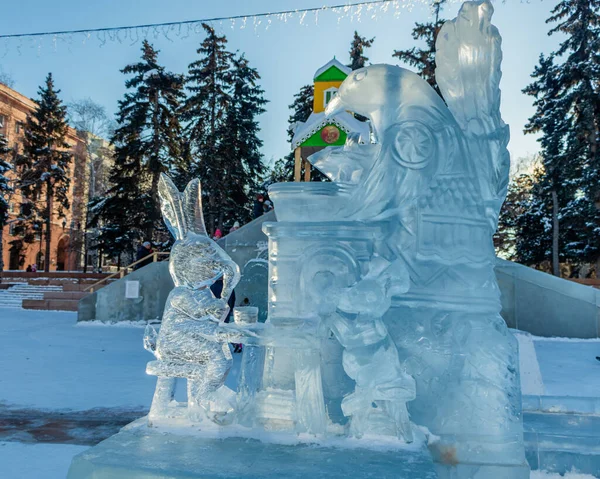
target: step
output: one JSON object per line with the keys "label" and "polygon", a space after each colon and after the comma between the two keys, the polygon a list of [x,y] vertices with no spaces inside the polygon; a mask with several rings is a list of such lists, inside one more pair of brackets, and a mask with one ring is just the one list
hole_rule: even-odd
{"label": "step", "polygon": [[23,300],[22,305],[23,309],[43,310],[62,311],[78,311],[78,300],[50,299],[42,299],[40,300]]}
{"label": "step", "polygon": [[564,474],[572,470],[596,476],[600,473],[600,416],[584,414],[540,413],[524,413],[524,435],[527,457],[532,469],[540,469],[555,473]]}
{"label": "step", "polygon": [[79,300],[88,295],[89,293],[80,291],[72,292],[57,291],[55,292],[45,292],[43,295],[43,299],[56,299],[75,300]]}

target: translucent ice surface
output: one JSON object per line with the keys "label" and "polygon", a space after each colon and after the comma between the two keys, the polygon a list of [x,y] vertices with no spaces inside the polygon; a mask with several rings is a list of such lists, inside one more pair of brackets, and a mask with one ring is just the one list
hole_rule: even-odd
{"label": "translucent ice surface", "polygon": [[[175,286],[168,298],[158,336],[153,339],[153,333],[146,335],[145,343],[154,353],[158,360],[148,363],[147,373],[158,376],[157,387],[149,417],[151,422],[166,417],[169,404],[172,398],[177,377],[186,378],[188,387],[188,409],[193,416],[200,417],[205,414],[214,421],[225,421],[223,411],[214,412],[213,397],[223,385],[232,363],[232,357],[228,343],[232,341],[239,342],[239,334],[221,326],[229,310],[227,299],[240,278],[239,268],[219,246],[207,236],[202,214],[201,189],[198,179],[191,182],[181,194],[168,177],[162,175],[159,184],[159,193],[164,220],[176,240],[171,251],[169,267]],[[223,279],[223,293],[221,298],[216,298],[209,287],[219,279]]]}
{"label": "translucent ice surface", "polygon": [[[175,377],[188,379],[188,411],[226,426],[237,420],[243,426],[314,437],[353,436],[348,442],[366,444],[374,435],[397,444],[411,441],[418,425],[429,429],[429,448],[439,479],[524,479],[530,477],[524,450],[517,344],[500,315],[500,295],[494,272],[495,257],[492,239],[509,176],[508,129],[500,115],[501,39],[491,20],[493,9],[488,1],[463,3],[457,18],[444,24],[437,39],[436,74],[443,99],[417,74],[392,65],[373,65],[351,72],[328,105],[325,115],[356,113],[367,119],[371,135],[350,135],[345,147],[323,150],[309,159],[333,182],[277,184],[270,188],[278,221],[262,225],[269,239],[269,289],[268,322],[253,323],[257,311],[238,310],[234,324],[221,323],[228,311],[226,299],[239,280],[238,268],[220,247],[207,237],[202,218],[200,184],[194,180],[182,194],[163,176],[159,191],[166,223],[176,238],[169,266],[176,286],[170,295],[158,336],[150,330],[145,342],[158,358],[148,365],[148,372],[159,377],[149,421],[168,416]],[[237,396],[222,385],[232,363],[228,342],[245,343]],[[223,299],[215,298],[208,287],[220,278],[224,280]]]}
{"label": "translucent ice surface", "polygon": [[[409,421],[426,427],[440,439],[429,444],[441,477],[472,478],[484,474],[490,479],[529,477],[524,454],[517,346],[500,315],[500,296],[494,273],[495,256],[492,239],[509,177],[508,130],[500,115],[501,37],[491,22],[493,6],[488,1],[463,3],[457,18],[444,24],[437,39],[436,74],[443,100],[421,77],[405,69],[385,64],[368,66],[350,73],[326,108],[329,117],[348,111],[367,117],[375,143],[365,144],[351,136],[344,147],[322,150],[308,159],[334,182],[328,188],[280,184],[272,189],[279,222],[264,226],[270,241],[269,323],[284,329],[310,321],[319,323],[322,388],[330,421],[344,425],[346,432],[359,437],[376,431],[410,440]],[[293,392],[298,385],[291,374],[299,365],[285,348],[275,348],[267,353],[264,382],[275,390]]]}

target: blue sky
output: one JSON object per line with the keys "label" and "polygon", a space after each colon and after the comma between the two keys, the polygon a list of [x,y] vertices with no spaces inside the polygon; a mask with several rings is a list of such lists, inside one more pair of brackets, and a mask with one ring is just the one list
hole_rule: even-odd
{"label": "blue sky", "polygon": [[[308,15],[302,26],[296,17],[285,23],[275,20],[267,30],[261,25],[255,32],[250,23],[242,30],[239,21],[233,29],[229,22],[215,24],[216,29],[227,35],[230,49],[243,51],[262,76],[262,85],[270,102],[264,115],[260,118],[264,143],[263,152],[267,163],[288,153],[286,129],[289,112],[287,107],[300,87],[312,81],[314,71],[335,56],[346,63],[351,39],[355,28],[362,35],[377,38],[368,55],[372,63],[398,63],[391,55],[394,49],[404,49],[415,45],[410,34],[415,21],[423,22],[431,18],[427,5],[418,4],[410,11],[403,7],[399,16],[379,13],[376,21],[363,14],[361,21],[344,18],[339,21],[334,13],[322,13],[315,24],[314,15]],[[91,2],[76,0],[23,0],[19,2],[5,2],[0,10],[0,32],[4,34],[52,30],[77,29],[183,20],[317,6],[339,3],[339,0],[187,0],[130,0]],[[49,39],[33,47],[31,40],[0,42],[0,68],[12,75],[16,83],[14,88],[28,96],[34,97],[46,74],[51,71],[65,101],[88,97],[105,106],[112,115],[116,110],[118,101],[124,93],[124,76],[119,71],[125,64],[138,60],[141,44],[130,45],[131,41],[108,41],[103,46],[94,38],[84,44],[80,35],[69,42],[58,42],[56,46]],[[544,22],[555,3],[547,0],[533,0],[527,3],[516,0],[495,3],[494,22],[503,37],[502,115],[511,128],[510,152],[514,158],[533,153],[539,149],[534,137],[522,135],[523,126],[533,111],[531,99],[520,92],[527,83],[540,53],[553,50],[559,39],[547,36],[548,26]],[[160,61],[173,71],[184,72],[188,64],[196,59],[195,51],[204,35],[192,32],[188,38],[173,38],[172,42],[161,36],[149,39],[160,51]],[[454,18],[460,5],[455,2],[446,6],[443,13],[446,18]]]}

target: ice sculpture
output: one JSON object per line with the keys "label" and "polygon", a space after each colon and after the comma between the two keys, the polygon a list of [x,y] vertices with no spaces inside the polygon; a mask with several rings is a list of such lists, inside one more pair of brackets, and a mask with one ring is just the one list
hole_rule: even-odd
{"label": "ice sculpture", "polygon": [[[430,444],[440,478],[529,478],[524,453],[517,346],[500,315],[499,291],[493,271],[495,258],[492,238],[508,183],[509,159],[506,147],[510,134],[500,115],[501,38],[491,21],[493,7],[486,1],[464,3],[457,18],[445,24],[437,39],[436,75],[444,100],[420,76],[396,66],[374,65],[354,71],[343,83],[325,111],[329,116],[347,110],[369,118],[375,143],[363,144],[352,137],[344,147],[330,148],[309,158],[333,183],[274,185],[270,190],[279,222],[264,226],[270,241],[269,321],[280,329],[316,320],[324,331],[319,361],[327,420],[341,424],[349,418],[349,432],[359,435],[377,430],[377,423],[389,426],[378,431],[390,435],[389,423],[395,423],[398,435],[410,440],[407,418],[402,409],[406,403],[412,422],[426,427],[440,439]],[[297,367],[292,354],[283,348],[268,349],[263,383],[282,398],[290,390],[297,410],[304,396],[299,394],[290,374]]]}
{"label": "ice sculpture", "polygon": [[[234,326],[221,323],[227,311],[226,297],[240,278],[236,264],[207,236],[202,219],[199,182],[193,181],[182,195],[164,175],[159,189],[165,221],[176,238],[169,266],[176,286],[168,301],[159,335],[146,341],[158,359],[148,364],[148,372],[160,376],[149,420],[167,415],[176,376],[188,379],[188,409],[226,426],[236,420],[244,426],[294,433],[364,437],[391,436],[396,443],[412,441],[416,424],[430,429],[429,445],[439,479],[524,479],[530,476],[524,453],[517,345],[501,317],[499,291],[493,270],[495,258],[492,239],[507,186],[509,159],[506,147],[510,133],[500,117],[501,38],[490,22],[494,10],[488,1],[464,3],[457,18],[445,24],[437,39],[436,76],[443,99],[418,75],[393,65],[372,65],[350,73],[326,108],[327,116],[346,110],[368,118],[373,142],[350,135],[344,147],[328,148],[308,159],[333,181],[329,183],[285,183],[270,187],[278,222],[263,224],[269,240],[269,307],[267,324],[255,324],[256,311],[238,310]],[[223,383],[231,365],[229,342],[243,342],[246,350],[236,399]],[[208,287],[221,276],[225,283],[222,300],[214,297]]]}
{"label": "ice sculpture", "polygon": [[[219,423],[231,422],[233,407],[228,406],[228,401],[214,401],[215,396],[234,399],[233,393],[225,388],[224,382],[233,362],[228,342],[239,340],[240,334],[223,323],[229,310],[227,299],[240,278],[239,268],[229,257],[207,234],[203,220],[200,183],[198,179],[190,182],[184,192],[180,193],[168,177],[162,174],[159,183],[159,193],[164,221],[176,240],[171,250],[169,269],[175,285],[167,300],[160,330],[154,341],[151,333],[146,335],[145,345],[154,353],[157,359],[147,364],[147,373],[158,376],[156,390],[149,415],[150,422],[169,415],[168,408],[174,394],[176,377],[186,378],[188,391],[188,409],[191,418],[197,419],[205,414],[212,420]],[[223,280],[222,298],[216,298],[209,287],[219,279]]]}

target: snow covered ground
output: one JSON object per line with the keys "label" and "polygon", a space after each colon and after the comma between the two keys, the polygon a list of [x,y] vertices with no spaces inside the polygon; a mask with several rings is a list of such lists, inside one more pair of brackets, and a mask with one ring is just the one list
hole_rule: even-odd
{"label": "snow covered ground", "polygon": [[[0,309],[0,411],[23,409],[70,410],[80,411],[101,408],[144,412],[149,407],[156,379],[145,374],[145,365],[152,357],[142,346],[143,328],[138,325],[114,326],[96,325],[76,325],[76,313]],[[520,340],[522,353],[523,393],[540,395],[600,397],[600,363],[594,357],[600,354],[600,340],[567,340],[538,338],[525,335]],[[84,450],[85,446],[49,444],[25,444],[13,442],[0,442],[0,477],[14,479],[54,478],[65,477],[72,456]],[[561,476],[534,472],[532,479],[553,479]],[[574,473],[565,477],[572,479],[592,479],[589,476]],[[184,388],[180,388],[178,399],[183,400]]]}
{"label": "snow covered ground", "polygon": [[534,344],[544,384],[545,394],[552,396],[600,397],[600,362],[594,358],[600,355],[600,340],[572,340],[560,338],[535,338]]}
{"label": "snow covered ground", "polygon": [[0,477],[7,479],[65,479],[72,457],[88,448],[85,446],[80,446],[56,444],[26,444],[15,442],[0,442]]}
{"label": "snow covered ground", "polygon": [[142,340],[144,329],[139,327],[80,326],[76,324],[76,313],[9,309],[0,309],[0,405],[20,408],[85,410],[95,408],[148,409],[154,390],[155,378],[145,375],[145,364],[154,357],[143,349]]}

